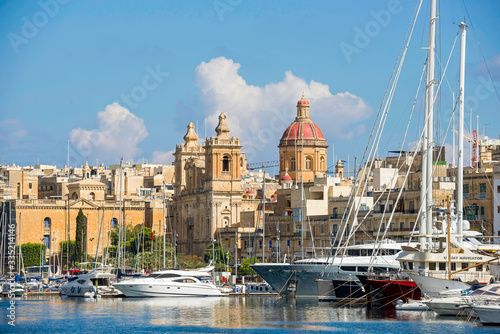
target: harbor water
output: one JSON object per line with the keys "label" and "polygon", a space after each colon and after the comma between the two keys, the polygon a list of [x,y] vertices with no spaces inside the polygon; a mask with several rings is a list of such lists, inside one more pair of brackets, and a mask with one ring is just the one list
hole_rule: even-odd
{"label": "harbor water", "polygon": [[330,332],[347,333],[436,333],[444,331],[448,333],[500,333],[500,327],[487,327],[472,319],[438,317],[433,312],[405,312],[373,309],[369,311],[366,307],[352,308],[336,308],[333,304],[303,299],[290,299],[275,297],[257,297],[235,296],[215,298],[152,298],[146,299],[118,298],[106,299],[69,298],[54,295],[50,296],[27,296],[15,301],[15,327],[8,324],[9,307],[10,303],[8,299],[0,299],[1,316],[0,333],[113,333],[117,332],[138,333],[147,332],[170,333],[266,333],[326,333]]}

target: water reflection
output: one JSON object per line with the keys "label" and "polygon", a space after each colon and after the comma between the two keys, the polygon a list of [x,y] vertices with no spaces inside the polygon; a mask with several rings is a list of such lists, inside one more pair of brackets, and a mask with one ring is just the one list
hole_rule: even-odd
{"label": "water reflection", "polygon": [[[457,331],[476,329],[482,327],[472,323],[466,324],[462,320],[453,318],[438,318],[431,312],[400,312],[359,307],[336,308],[335,304],[319,302],[315,299],[291,299],[271,297],[247,297],[165,298],[126,298],[108,299],[62,298],[58,296],[41,296],[17,301],[17,320],[30,328],[40,328],[40,326],[52,326],[56,323],[70,324],[75,328],[93,328],[102,333],[106,327],[112,327],[114,333],[118,328],[141,330],[149,329],[164,331],[177,331],[181,328],[198,327],[216,329],[268,329],[317,331],[374,332],[381,330],[391,332],[396,331],[405,332],[413,327],[412,331],[423,332],[436,330],[444,322],[454,325]],[[2,317],[9,300],[0,300],[0,314]]]}

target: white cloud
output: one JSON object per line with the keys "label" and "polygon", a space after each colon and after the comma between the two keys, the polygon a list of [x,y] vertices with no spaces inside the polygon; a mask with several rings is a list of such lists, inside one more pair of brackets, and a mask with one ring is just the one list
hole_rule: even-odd
{"label": "white cloud", "polygon": [[174,150],[173,150],[165,152],[161,151],[154,151],[152,154],[152,163],[163,164],[171,164],[174,160],[174,155],[173,157]]}
{"label": "white cloud", "polygon": [[0,140],[5,140],[11,142],[26,137],[27,131],[23,127],[23,125],[19,119],[5,119],[0,121]]}
{"label": "white cloud", "polygon": [[[307,82],[303,79],[296,76],[290,71],[286,72],[282,81],[269,83],[262,87],[247,84],[238,72],[241,65],[223,57],[211,59],[208,63],[203,62],[195,69],[195,84],[201,89],[198,98],[204,107],[209,129],[214,129],[217,124],[217,117],[221,111],[226,112],[228,125],[231,129],[230,135],[241,137],[248,160],[258,159],[257,156],[264,154],[271,148],[276,148],[285,129],[294,119],[296,115],[296,103],[304,92],[311,105],[310,114],[313,121],[319,125],[327,139],[352,139],[364,132],[366,127],[361,123],[371,115],[371,108],[360,97],[348,92],[332,94],[328,85],[314,81]],[[192,101],[193,105],[199,101]]]}
{"label": "white cloud", "polygon": [[106,106],[105,110],[97,113],[97,129],[88,130],[80,128],[74,129],[70,132],[70,140],[73,147],[82,157],[90,159],[97,158],[108,163],[116,162],[122,157],[126,160],[131,160],[143,151],[137,145],[148,136],[144,121],[116,102]]}

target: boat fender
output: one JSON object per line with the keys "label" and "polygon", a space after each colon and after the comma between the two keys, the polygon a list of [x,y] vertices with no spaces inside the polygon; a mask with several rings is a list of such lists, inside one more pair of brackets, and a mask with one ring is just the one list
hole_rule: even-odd
{"label": "boat fender", "polygon": [[71,291],[73,294],[74,290],[74,286],[71,287]]}
{"label": "boat fender", "polygon": [[79,294],[81,290],[81,286],[79,286],[78,288],[78,292]]}

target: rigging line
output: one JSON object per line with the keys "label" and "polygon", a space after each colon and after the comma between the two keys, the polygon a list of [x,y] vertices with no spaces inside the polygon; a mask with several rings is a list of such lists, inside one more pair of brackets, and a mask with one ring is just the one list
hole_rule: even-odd
{"label": "rigging line", "polygon": [[[404,45],[405,45],[404,41],[406,41],[408,37],[412,24],[410,23],[409,25],[399,53],[393,68],[393,70],[381,103],[378,114],[373,126],[363,157],[361,161],[361,165],[370,158],[366,159],[367,153],[373,138],[373,136],[377,124],[380,124],[378,121],[383,112],[384,100],[385,102],[390,90],[391,84],[393,81],[394,76],[396,72],[397,66],[401,59],[403,53],[405,49]],[[413,22],[417,21],[415,15],[419,15],[414,13],[414,18]],[[347,204],[348,206],[351,200],[351,196]],[[420,8],[421,2],[419,3],[418,8]],[[361,180],[364,176],[363,172]],[[372,152],[368,155],[371,156]],[[417,11],[417,6],[415,10]],[[414,29],[412,28],[411,32]]]}
{"label": "rigging line", "polygon": [[[449,64],[454,48],[456,44],[457,38],[458,40],[459,33],[457,33],[456,37],[449,55],[447,62],[445,66],[444,71],[442,76],[446,78],[446,74],[447,68]],[[442,81],[441,79],[436,90],[436,92],[434,96],[434,100],[432,102],[433,106],[434,105],[437,98],[438,98],[438,94],[440,91]],[[448,80],[446,80],[448,84],[449,86],[449,84]],[[441,63],[438,64],[442,65],[441,64]],[[451,86],[450,89],[451,91]],[[439,62],[439,60],[437,61]]]}
{"label": "rigging line", "polygon": [[[387,224],[383,235],[376,251],[375,248],[379,239],[380,231],[382,224],[379,224],[379,228],[376,239],[376,243],[374,244],[374,248],[372,252],[372,257],[370,260],[370,269],[374,259],[378,254],[382,245],[381,243],[384,239],[386,235],[388,228],[391,224],[394,213],[402,192],[407,181],[408,176],[414,161],[416,155],[416,149],[413,153],[412,158],[410,165],[407,170],[404,180],[392,211],[391,215]],[[412,118],[415,108],[419,93],[422,83],[426,68],[426,65],[423,66],[419,83],[415,96],[410,115],[407,125],[402,145],[404,146],[409,130]],[[399,168],[398,173],[393,176],[393,180],[399,176],[399,172],[403,166],[402,164]],[[387,197],[385,207],[387,207],[389,201],[391,190]],[[382,217],[381,222],[383,222],[385,215],[385,208]],[[399,164],[401,153],[398,158],[397,167]]]}
{"label": "rigging line", "polygon": [[483,53],[481,49],[479,43],[477,46],[479,48],[479,52],[476,47],[476,43],[471,33],[467,34],[469,35],[473,43],[472,44],[478,58],[482,59],[484,66],[485,67],[481,66],[484,73],[484,68],[486,68],[487,75],[490,80],[488,81],[488,85],[491,87],[490,92],[495,92],[495,94],[491,94],[495,96],[497,103],[499,103],[500,105],[500,99],[490,71]]}
{"label": "rigging line", "polygon": [[[395,73],[399,73],[408,48],[409,43],[421,8],[422,0],[416,5],[413,17],[413,21],[409,24],[405,38],[406,44],[403,42],[401,49],[395,64],[378,113],[368,141],[368,144],[365,150],[361,163],[370,161],[370,157],[372,156],[369,170],[371,170],[373,165],[375,153],[376,154],[374,133],[376,128],[378,133],[382,123],[382,118],[387,106],[388,94],[391,94],[394,90]],[[347,204],[349,207],[359,190],[362,181],[366,185],[362,188],[366,189],[367,179],[366,180],[357,182],[353,185]],[[351,207],[347,216],[347,220],[344,219],[346,215],[346,211],[344,211],[340,226],[344,228],[340,234],[339,244],[341,244],[347,222],[349,219],[353,208]],[[363,180],[367,171],[364,167],[361,180]],[[368,149],[370,146],[370,142],[372,143],[368,159],[367,156]],[[336,243],[339,236],[337,232],[333,244]],[[339,249],[337,249],[332,259],[338,255]],[[384,109],[384,100],[386,106]],[[399,63],[399,70],[395,70],[398,68]]]}
{"label": "rigging line", "polygon": [[[455,46],[456,44],[456,42],[460,33],[460,31],[458,31],[456,37],[449,55],[448,60],[444,69],[443,68],[443,73],[441,77],[445,79],[451,92],[453,92],[453,91],[446,75],[446,69],[448,65]],[[437,60],[442,70],[442,64],[439,59],[438,57]],[[439,91],[439,87],[436,92],[436,95],[439,95],[437,94]],[[437,98],[437,96],[436,96],[434,100],[438,99]],[[441,78],[440,83],[441,85],[442,80]]]}
{"label": "rigging line", "polygon": [[[418,16],[418,10],[411,30],[399,64],[397,72],[395,77],[388,97],[385,104],[383,116],[379,125],[381,132],[377,133],[378,137],[376,140],[376,147],[378,147],[385,124],[387,117],[389,111],[392,104],[392,100],[394,96],[404,62],[410,41],[412,36],[415,23]],[[362,201],[358,201],[355,212],[355,216],[356,218],[360,206]],[[366,180],[362,194],[363,194],[366,188],[367,184],[367,180]],[[352,211],[351,207],[348,217],[347,221],[349,221],[349,217]],[[372,161],[370,168],[370,171],[373,164],[373,159]],[[344,249],[343,254],[345,256],[346,249]],[[346,226],[344,225],[344,231]],[[375,142],[372,144],[375,145]],[[347,239],[346,245],[348,241]]]}

